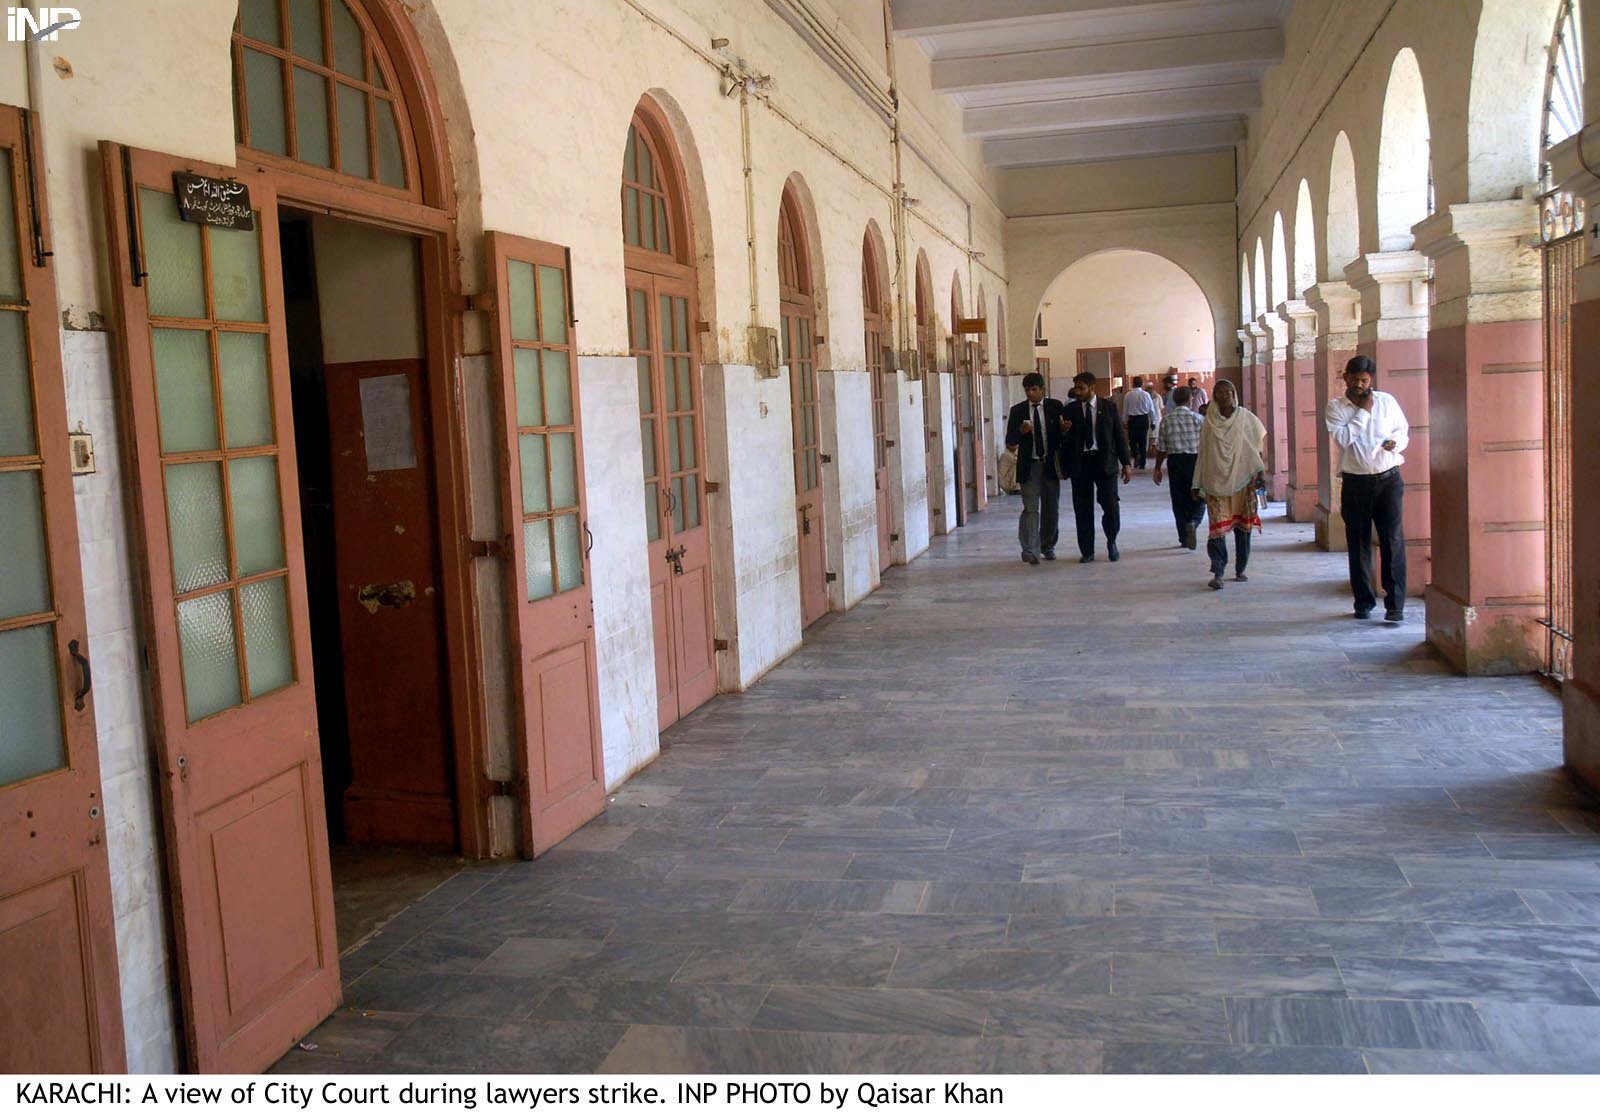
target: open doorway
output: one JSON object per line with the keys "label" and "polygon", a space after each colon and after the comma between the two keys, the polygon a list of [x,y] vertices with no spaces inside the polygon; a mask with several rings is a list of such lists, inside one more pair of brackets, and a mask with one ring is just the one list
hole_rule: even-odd
{"label": "open doorway", "polygon": [[409,235],[284,207],[280,211],[282,268],[316,700],[340,946],[355,941],[454,871],[458,828],[433,451],[418,240]]}

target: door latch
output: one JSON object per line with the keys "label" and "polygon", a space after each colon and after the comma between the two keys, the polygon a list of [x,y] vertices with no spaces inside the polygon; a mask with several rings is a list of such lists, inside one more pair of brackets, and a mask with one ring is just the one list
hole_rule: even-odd
{"label": "door latch", "polygon": [[681,545],[676,548],[669,548],[665,554],[665,558],[672,566],[675,575],[680,576],[684,574],[682,559],[686,552],[686,546]]}
{"label": "door latch", "polygon": [[807,536],[811,535],[811,522],[808,508],[802,507],[801,511],[802,521],[802,535]]}

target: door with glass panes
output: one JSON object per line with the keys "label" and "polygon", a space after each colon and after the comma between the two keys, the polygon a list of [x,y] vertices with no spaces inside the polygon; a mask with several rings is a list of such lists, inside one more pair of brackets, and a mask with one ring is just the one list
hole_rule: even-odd
{"label": "door with glass panes", "polygon": [[879,570],[885,571],[893,563],[892,511],[888,462],[889,442],[888,434],[893,404],[886,370],[885,325],[882,313],[882,300],[871,248],[866,246],[863,274],[864,329],[864,349],[869,381],[873,439],[874,479]]}
{"label": "door with glass panes", "polygon": [[628,270],[627,281],[630,351],[636,361],[643,465],[643,504],[648,547],[656,659],[658,727],[664,729],[714,696],[716,685],[712,603],[711,550],[705,512],[703,409],[693,334],[693,291],[688,280]]}
{"label": "door with glass panes", "polygon": [[789,371],[798,558],[802,628],[811,624],[827,611],[826,549],[824,535],[822,457],[820,445],[821,409],[815,360],[815,312],[809,260],[797,202],[792,190],[786,187],[781,203],[778,244],[782,359]]}
{"label": "door with glass panes", "polygon": [[192,1067],[205,1072],[258,1070],[334,1008],[340,997],[319,745],[314,697],[279,254],[276,191],[268,174],[248,179],[253,228],[210,227],[181,220],[174,192],[177,170],[226,179],[234,170],[105,143],[101,146],[121,330],[143,568],[151,684],[160,741],[156,753],[164,799],[180,974],[184,983]]}
{"label": "door with glass panes", "polygon": [[519,784],[525,857],[538,856],[605,808],[604,775],[600,736],[595,635],[589,561],[592,538],[587,522],[569,259],[563,247],[491,231],[486,238],[497,325],[495,351],[500,383],[506,475],[502,485],[511,559],[506,562],[506,588],[513,605],[511,647],[518,665],[515,694],[519,734]]}
{"label": "door with glass panes", "polygon": [[0,520],[6,537],[0,568],[0,1003],[0,1073],[89,1073],[125,1070],[115,937],[77,527],[42,165],[32,115],[0,105]]}

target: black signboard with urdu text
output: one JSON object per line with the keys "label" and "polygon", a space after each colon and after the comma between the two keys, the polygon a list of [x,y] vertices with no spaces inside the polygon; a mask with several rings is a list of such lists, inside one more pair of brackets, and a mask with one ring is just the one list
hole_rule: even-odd
{"label": "black signboard with urdu text", "polygon": [[223,228],[249,231],[256,227],[247,184],[242,182],[178,171],[173,173],[174,191],[180,216],[185,221]]}

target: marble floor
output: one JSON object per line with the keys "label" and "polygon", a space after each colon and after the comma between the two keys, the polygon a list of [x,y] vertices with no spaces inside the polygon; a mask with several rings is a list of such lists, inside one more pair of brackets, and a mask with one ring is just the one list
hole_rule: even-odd
{"label": "marble floor", "polygon": [[746,694],[719,698],[668,732],[662,757],[616,792],[607,812],[539,861],[465,870],[443,882],[344,958],[346,1005],[277,1065],[292,1071],[1281,1072],[1600,1071],[1600,804],[1560,771],[1560,702],[1535,678],[1459,679],[1425,648],[1420,600],[1400,626],[1353,619],[1340,555],[1318,553],[1306,526],[1270,519],[1244,583],[1209,592],[1204,555],[1177,548],[1164,492],[1141,473],[1126,491],[1121,563],[1023,565],[1017,558],[1014,499],[1002,501],[908,567],[892,569],[875,595],[809,630],[804,647]]}

